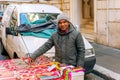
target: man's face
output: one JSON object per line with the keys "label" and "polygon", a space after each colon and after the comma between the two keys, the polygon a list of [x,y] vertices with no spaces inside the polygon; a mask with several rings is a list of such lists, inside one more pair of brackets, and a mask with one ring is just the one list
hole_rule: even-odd
{"label": "man's face", "polygon": [[66,20],[63,19],[58,22],[58,26],[60,30],[65,31],[69,28],[69,22]]}

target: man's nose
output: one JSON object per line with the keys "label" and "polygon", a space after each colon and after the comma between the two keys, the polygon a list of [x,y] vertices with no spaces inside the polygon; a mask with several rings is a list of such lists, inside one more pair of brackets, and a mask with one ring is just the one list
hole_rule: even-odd
{"label": "man's nose", "polygon": [[62,22],[61,25],[64,25],[64,22]]}

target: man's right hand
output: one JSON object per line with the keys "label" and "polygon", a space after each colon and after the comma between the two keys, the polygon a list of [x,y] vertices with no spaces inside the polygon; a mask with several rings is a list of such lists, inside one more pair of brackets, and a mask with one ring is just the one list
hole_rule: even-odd
{"label": "man's right hand", "polygon": [[29,65],[33,64],[34,60],[33,62],[32,58],[30,58],[30,53],[26,53],[28,54],[25,54],[22,58],[23,61]]}

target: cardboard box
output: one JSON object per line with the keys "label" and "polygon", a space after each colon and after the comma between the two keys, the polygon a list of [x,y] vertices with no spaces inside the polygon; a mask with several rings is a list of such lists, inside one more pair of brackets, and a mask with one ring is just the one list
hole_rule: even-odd
{"label": "cardboard box", "polygon": [[64,76],[64,80],[84,80],[84,69],[81,67],[77,68],[73,67],[68,67],[63,70],[61,71],[63,71],[62,75]]}
{"label": "cardboard box", "polygon": [[82,71],[78,72],[73,72],[69,73],[71,74],[71,80],[84,80],[84,72]]}

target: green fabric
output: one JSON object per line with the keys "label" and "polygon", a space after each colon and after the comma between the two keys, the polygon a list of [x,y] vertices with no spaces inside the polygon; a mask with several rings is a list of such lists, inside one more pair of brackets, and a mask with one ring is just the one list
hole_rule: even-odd
{"label": "green fabric", "polygon": [[44,19],[39,19],[41,20],[37,20],[33,22],[25,22],[22,24],[27,24],[32,26],[32,25],[36,24],[40,24],[48,22]]}
{"label": "green fabric", "polygon": [[44,19],[37,20],[33,22],[29,23],[32,24],[39,24],[47,22],[47,20],[43,18]]}
{"label": "green fabric", "polygon": [[40,32],[21,32],[21,35],[26,36],[33,36],[41,38],[50,38],[50,36],[57,30],[53,29],[46,29],[48,30],[44,30]]}

